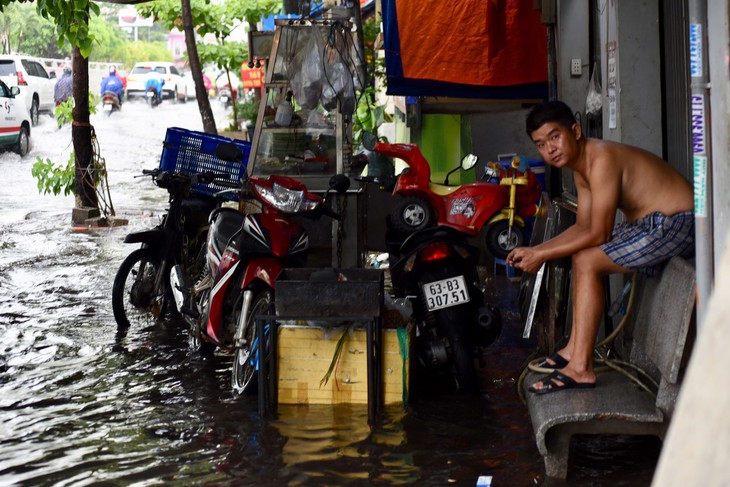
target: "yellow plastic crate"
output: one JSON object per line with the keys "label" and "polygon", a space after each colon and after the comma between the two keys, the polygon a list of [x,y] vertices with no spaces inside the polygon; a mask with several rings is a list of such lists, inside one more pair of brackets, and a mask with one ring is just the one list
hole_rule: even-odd
{"label": "yellow plastic crate", "polygon": [[[344,403],[367,404],[367,381],[366,332],[364,328],[347,331],[342,327],[279,325],[278,330],[277,355],[278,365],[278,403],[283,404],[333,404]],[[410,341],[405,330],[401,329],[400,334],[406,333],[402,352],[398,337],[398,329],[388,329],[382,331],[382,382],[383,404],[402,403],[408,391],[409,371],[408,350]],[[327,383],[321,383],[332,363],[337,344],[343,333],[347,333],[338,361]]]}

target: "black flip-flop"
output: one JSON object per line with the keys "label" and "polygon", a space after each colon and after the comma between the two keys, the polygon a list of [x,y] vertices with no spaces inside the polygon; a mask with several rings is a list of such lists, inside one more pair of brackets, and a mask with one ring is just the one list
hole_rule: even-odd
{"label": "black flip-flop", "polygon": [[[578,382],[566,375],[556,370],[541,379],[539,382],[543,384],[542,388],[538,389],[531,385],[528,389],[531,393],[540,394],[545,394],[555,392],[566,389],[586,389],[595,387],[595,383],[588,383]],[[563,384],[558,384],[557,380]]]}
{"label": "black flip-flop", "polygon": [[[543,359],[535,365],[538,367],[545,369],[557,370],[566,367],[569,363],[569,361],[556,352],[551,355]],[[548,360],[552,361],[553,363],[548,362]]]}

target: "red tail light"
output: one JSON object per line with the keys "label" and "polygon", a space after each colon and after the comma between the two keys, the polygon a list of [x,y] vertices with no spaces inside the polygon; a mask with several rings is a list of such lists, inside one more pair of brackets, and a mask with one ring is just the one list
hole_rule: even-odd
{"label": "red tail light", "polygon": [[448,257],[451,255],[451,251],[446,243],[441,242],[437,242],[429,245],[423,248],[420,254],[420,262],[430,262],[440,260]]}
{"label": "red tail light", "polygon": [[17,74],[17,82],[19,86],[26,86],[27,84],[27,83],[24,79],[22,72],[18,71]]}

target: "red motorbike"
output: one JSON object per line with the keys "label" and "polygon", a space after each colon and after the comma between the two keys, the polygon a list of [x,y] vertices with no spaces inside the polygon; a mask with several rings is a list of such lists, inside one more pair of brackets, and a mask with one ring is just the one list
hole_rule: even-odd
{"label": "red motorbike", "polygon": [[[542,189],[533,171],[519,158],[515,158],[507,169],[496,163],[487,164],[484,181],[460,185],[449,185],[449,176],[458,170],[471,170],[477,163],[476,155],[470,154],[463,159],[461,165],[448,173],[443,184],[432,183],[429,165],[416,144],[393,144],[377,141],[374,134],[365,134],[363,145],[382,155],[403,160],[409,166],[397,176],[365,176],[360,180],[378,183],[396,197],[389,219],[390,228],[402,239],[418,231],[435,225],[450,227],[469,236],[475,236],[486,226],[486,248],[496,257],[504,259],[512,249],[523,244],[525,219],[536,214]],[[376,139],[365,142],[366,138]]]}
{"label": "red motorbike", "polygon": [[[289,267],[302,267],[305,263],[309,248],[309,234],[291,217],[302,216],[316,218],[325,215],[338,220],[342,217],[325,204],[330,189],[343,194],[349,187],[350,181],[344,174],[331,177],[329,191],[322,197],[309,192],[304,184],[290,177],[271,175],[267,179],[249,176],[235,190],[245,204],[246,211],[222,207],[211,212],[207,243],[207,264],[195,283],[185,283],[185,272],[176,267],[171,274],[172,287],[178,309],[190,326],[189,338],[191,347],[207,354],[217,348],[235,355],[232,366],[232,386],[234,393],[241,394],[251,390],[258,367],[258,336],[254,318],[258,315],[273,314],[276,283],[277,278],[283,269]],[[234,161],[242,160],[241,151],[234,144],[220,144],[215,155],[223,160]]]}

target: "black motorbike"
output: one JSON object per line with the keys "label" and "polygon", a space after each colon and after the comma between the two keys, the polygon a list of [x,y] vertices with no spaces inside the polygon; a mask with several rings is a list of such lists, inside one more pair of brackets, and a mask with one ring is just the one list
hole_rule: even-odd
{"label": "black motorbike", "polygon": [[209,172],[192,175],[167,171],[159,169],[143,170],[143,175],[150,176],[155,184],[169,192],[169,208],[158,226],[150,230],[128,234],[123,242],[141,244],[140,248],[128,255],[117,271],[112,290],[112,308],[119,329],[125,329],[134,323],[148,323],[176,311],[169,283],[170,270],[179,263],[187,275],[197,275],[205,263],[205,244],[208,227],[208,216],[220,203],[215,198],[202,194],[191,194],[191,188],[195,185],[206,185],[218,180],[228,179],[230,174]]}
{"label": "black motorbike", "polygon": [[[398,232],[388,216],[386,220],[386,244],[388,248],[390,273],[395,297],[410,301],[416,326],[415,348],[418,364],[427,372],[426,377],[435,375],[455,379],[456,388],[466,393],[474,393],[479,391],[475,361],[481,359],[484,348],[493,342],[501,333],[502,323],[501,316],[495,308],[485,302],[477,271],[479,252],[468,240],[469,236],[449,226],[434,224],[413,233],[404,239],[402,232]],[[373,151],[368,164],[368,176],[355,177],[358,182],[377,184],[382,191],[393,192],[398,176],[393,175],[393,164]],[[363,137],[363,146],[372,151],[376,147],[373,137]]]}
{"label": "black motorbike", "polygon": [[162,102],[161,98],[158,94],[157,90],[153,87],[148,87],[145,94],[147,103],[153,108],[157,106]]}
{"label": "black motorbike", "polygon": [[473,393],[479,390],[475,361],[481,361],[483,350],[499,336],[502,326],[501,317],[495,308],[485,302],[477,271],[479,250],[468,243],[466,235],[446,226],[435,226],[416,232],[400,243],[390,240],[389,249],[390,272],[395,297],[410,300],[416,327],[415,348],[417,364],[423,368],[427,377],[435,376],[454,377],[457,390],[467,393]]}

